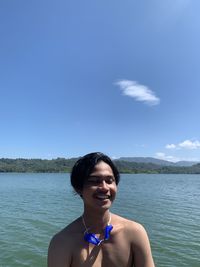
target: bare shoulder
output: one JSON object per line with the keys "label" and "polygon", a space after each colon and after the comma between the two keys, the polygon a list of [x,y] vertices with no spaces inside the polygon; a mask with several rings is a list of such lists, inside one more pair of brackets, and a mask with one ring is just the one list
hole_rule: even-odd
{"label": "bare shoulder", "polygon": [[132,231],[136,232],[136,233],[141,231],[145,231],[144,227],[139,223],[135,221],[125,218],[115,214],[112,214],[112,221],[116,222],[115,223],[123,225],[126,229]]}
{"label": "bare shoulder", "polygon": [[62,267],[66,267],[70,266],[71,262],[73,245],[73,234],[71,234],[75,231],[77,223],[77,220],[72,223],[53,236],[53,237],[50,242],[48,250],[48,267],[53,267],[57,266]]}
{"label": "bare shoulder", "polygon": [[113,220],[118,224],[123,226],[124,229],[130,237],[133,235],[135,240],[138,236],[140,239],[143,235],[144,237],[148,234],[147,233],[143,225],[135,221],[131,220],[125,218],[114,214],[113,216]]}
{"label": "bare shoulder", "polygon": [[135,221],[127,220],[127,230],[130,236],[135,238],[133,238],[134,243],[138,242],[138,238],[139,240],[148,238],[146,230],[143,225]]}
{"label": "bare shoulder", "polygon": [[122,225],[125,239],[131,244],[132,251],[134,258],[134,266],[143,266],[154,267],[153,257],[152,256],[150,244],[148,235],[145,229],[140,223],[130,220],[124,218],[119,216],[113,216],[113,219],[121,225]]}

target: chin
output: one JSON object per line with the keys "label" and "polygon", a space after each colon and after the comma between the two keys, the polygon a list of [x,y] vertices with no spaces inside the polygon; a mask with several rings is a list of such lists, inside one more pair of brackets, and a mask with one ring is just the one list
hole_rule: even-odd
{"label": "chin", "polygon": [[103,210],[107,210],[111,208],[111,204],[105,204],[103,205],[98,205],[97,208]]}

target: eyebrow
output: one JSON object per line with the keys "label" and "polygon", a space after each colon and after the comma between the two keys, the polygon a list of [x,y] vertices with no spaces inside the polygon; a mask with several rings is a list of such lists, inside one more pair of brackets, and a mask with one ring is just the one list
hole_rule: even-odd
{"label": "eyebrow", "polygon": [[115,178],[114,175],[104,175],[106,176],[102,175],[91,175],[87,177],[90,178]]}
{"label": "eyebrow", "polygon": [[90,182],[95,181],[95,182],[99,181],[97,182],[105,180],[106,181],[111,181],[112,179],[113,182],[116,181],[114,176],[109,175],[105,176],[100,176],[92,175],[88,177],[87,180],[88,181],[92,181]]}

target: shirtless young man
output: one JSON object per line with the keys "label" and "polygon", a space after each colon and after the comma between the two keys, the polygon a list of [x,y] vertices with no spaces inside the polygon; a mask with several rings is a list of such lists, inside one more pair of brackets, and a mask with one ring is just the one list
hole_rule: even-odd
{"label": "shirtless young man", "polygon": [[84,210],[83,215],[74,221],[53,237],[49,245],[48,258],[48,267],[139,267],[154,267],[154,265],[149,240],[145,229],[139,224],[133,221],[128,220],[112,213],[109,210],[115,198],[120,177],[117,169],[109,157],[101,153],[97,152],[86,155],[77,161],[72,170],[71,177],[71,183],[75,190],[82,198],[84,205]]}

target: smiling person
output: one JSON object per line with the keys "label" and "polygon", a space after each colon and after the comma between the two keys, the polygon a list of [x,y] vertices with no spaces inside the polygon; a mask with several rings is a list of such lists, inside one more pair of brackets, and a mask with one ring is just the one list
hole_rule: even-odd
{"label": "smiling person", "polygon": [[76,162],[71,173],[71,183],[73,187],[83,200],[84,210],[82,215],[53,237],[49,245],[48,258],[48,267],[91,267],[89,266],[100,267],[154,267],[154,265],[149,240],[146,232],[142,225],[136,222],[124,218],[110,212],[109,210],[116,196],[117,188],[120,178],[117,168],[109,157],[99,152],[96,152],[85,155]]}

